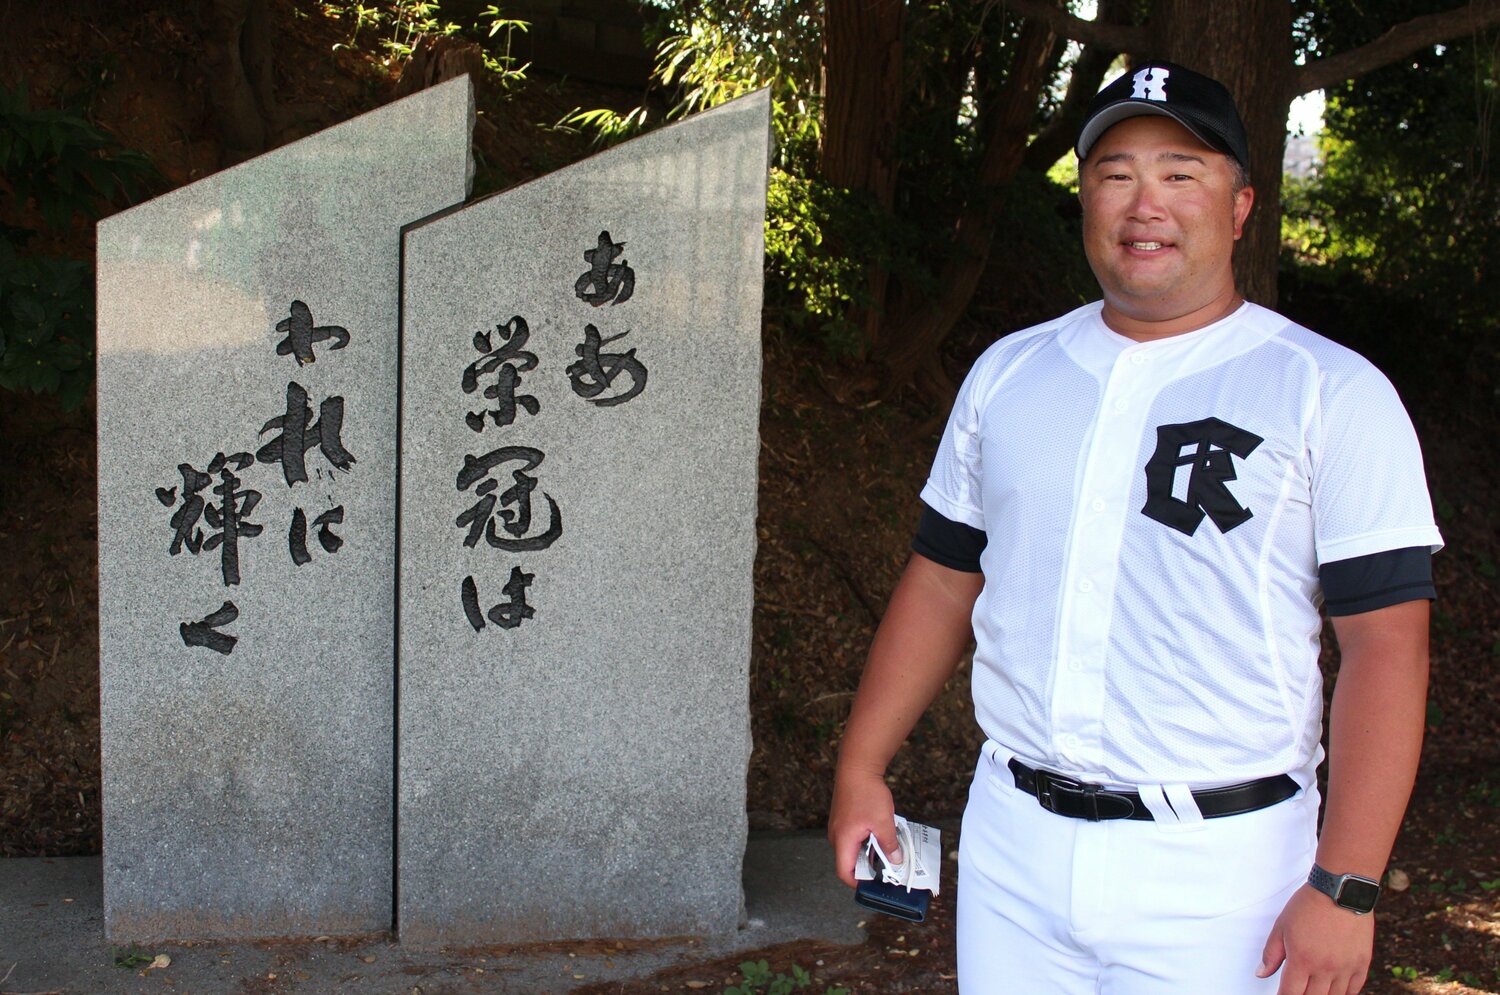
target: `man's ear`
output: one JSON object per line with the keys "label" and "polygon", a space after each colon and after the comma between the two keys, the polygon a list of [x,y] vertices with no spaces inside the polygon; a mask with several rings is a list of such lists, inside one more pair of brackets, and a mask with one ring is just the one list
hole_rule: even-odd
{"label": "man's ear", "polygon": [[1238,240],[1242,237],[1244,225],[1254,204],[1254,187],[1246,186],[1240,190],[1234,195],[1233,206],[1234,230],[1234,239]]}

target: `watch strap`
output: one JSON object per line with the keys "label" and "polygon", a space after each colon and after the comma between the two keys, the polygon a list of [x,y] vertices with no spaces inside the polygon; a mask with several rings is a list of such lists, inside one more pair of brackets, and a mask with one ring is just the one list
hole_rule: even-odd
{"label": "watch strap", "polygon": [[[1357,914],[1367,914],[1373,910],[1382,889],[1378,881],[1356,874],[1335,875],[1314,863],[1308,877],[1308,883],[1315,889],[1329,897],[1338,905]],[[1344,886],[1347,880],[1358,881],[1370,886],[1374,892],[1375,898],[1366,904],[1352,900],[1344,894]]]}

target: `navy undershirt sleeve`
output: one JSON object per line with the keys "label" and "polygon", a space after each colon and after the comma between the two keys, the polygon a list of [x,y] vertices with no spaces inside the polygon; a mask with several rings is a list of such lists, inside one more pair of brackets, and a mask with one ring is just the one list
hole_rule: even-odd
{"label": "navy undershirt sleeve", "polygon": [[1427,546],[1396,549],[1322,564],[1318,569],[1328,615],[1335,616],[1358,614],[1413,600],[1434,599],[1436,594],[1432,578],[1431,553]]}
{"label": "navy undershirt sleeve", "polygon": [[980,556],[988,542],[985,531],[951,520],[924,503],[917,533],[912,543],[912,549],[923,556],[951,569],[974,573],[981,573]]}
{"label": "navy undershirt sleeve", "polygon": [[[1326,608],[1331,616],[1348,615],[1371,611],[1408,601],[1435,598],[1436,593],[1432,578],[1430,550],[1426,547],[1408,547],[1322,564],[1319,570]],[[967,572],[981,572],[980,557],[988,541],[984,531],[949,519],[924,503],[918,529],[912,545],[914,551],[944,566]]]}

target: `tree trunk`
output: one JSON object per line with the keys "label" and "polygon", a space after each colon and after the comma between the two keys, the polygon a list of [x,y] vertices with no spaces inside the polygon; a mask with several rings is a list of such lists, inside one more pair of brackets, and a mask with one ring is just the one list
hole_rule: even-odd
{"label": "tree trunk", "polygon": [[939,276],[936,293],[882,326],[876,355],[888,370],[887,391],[904,386],[924,361],[931,357],[967,308],[987,266],[995,229],[995,216],[1005,189],[1020,167],[1035,118],[1040,94],[1055,69],[1057,58],[1054,32],[1040,21],[1027,20],[1022,28],[1003,86],[995,102],[986,130],[974,191],[960,211],[953,235],[955,251]]}
{"label": "tree trunk", "polygon": [[[897,178],[896,139],[902,102],[902,31],[905,9],[904,0],[828,0],[825,7],[823,68],[824,118],[820,166],[821,175],[831,185],[869,193],[880,208],[889,211],[893,205]],[[848,318],[864,330],[860,341],[871,342],[879,330],[889,274],[881,265],[872,264],[867,273],[871,306],[854,308]]]}
{"label": "tree trunk", "polygon": [[1219,79],[1233,93],[1249,136],[1251,182],[1256,192],[1255,206],[1235,255],[1235,272],[1240,291],[1249,299],[1270,307],[1276,304],[1277,261],[1280,247],[1280,194],[1287,114],[1295,94],[1290,5],[1284,0],[1220,0],[1209,4],[1199,0],[1156,0],[1150,23],[1160,28],[1153,41],[1161,47],[1155,54]]}
{"label": "tree trunk", "polygon": [[271,17],[268,1],[250,3],[240,39],[240,51],[247,81],[266,124],[267,147],[277,145],[275,132],[281,123],[274,91],[274,67]]}
{"label": "tree trunk", "polygon": [[897,121],[901,106],[903,0],[827,0],[824,17],[824,129],[819,172],[830,184],[870,192],[883,207],[890,207],[895,190]]}
{"label": "tree trunk", "polygon": [[222,144],[224,165],[233,165],[268,149],[275,126],[275,107],[272,89],[272,45],[267,0],[200,0],[198,7],[204,49],[203,60],[209,101]]}
{"label": "tree trunk", "polygon": [[393,99],[399,99],[463,75],[468,74],[477,91],[485,81],[483,54],[482,46],[456,35],[425,34],[416,40],[410,57],[403,68],[392,93]]}
{"label": "tree trunk", "polygon": [[[1153,0],[1148,23],[1130,24],[1131,0],[1102,0],[1097,20],[1086,21],[1070,13],[1060,0],[1004,0],[1004,9],[1027,18],[996,113],[987,131],[977,192],[960,207],[952,238],[957,250],[932,293],[902,295],[907,291],[897,279],[878,300],[887,302],[886,314],[873,313],[868,340],[888,371],[887,392],[908,384],[917,370],[930,368],[938,347],[967,308],[988,259],[996,206],[1020,164],[1041,88],[1050,74],[1049,47],[1053,34],[1080,40],[1095,50],[1078,61],[1082,84],[1099,71],[1103,51],[1126,51],[1136,62],[1148,57],[1169,58],[1221,80],[1235,96],[1249,135],[1250,178],[1256,192],[1256,204],[1234,258],[1237,287],[1250,299],[1274,307],[1280,235],[1281,168],[1290,102],[1297,96],[1390,63],[1423,46],[1500,24],[1500,0],[1472,0],[1398,24],[1364,46],[1300,66],[1293,63],[1292,4],[1286,0]],[[1092,88],[1083,84],[1065,100],[1053,122],[1038,135],[1031,154],[1034,166],[1068,144]],[[841,55],[844,78],[853,79],[868,61],[852,51]],[[853,0],[830,0],[846,16],[859,13]]]}

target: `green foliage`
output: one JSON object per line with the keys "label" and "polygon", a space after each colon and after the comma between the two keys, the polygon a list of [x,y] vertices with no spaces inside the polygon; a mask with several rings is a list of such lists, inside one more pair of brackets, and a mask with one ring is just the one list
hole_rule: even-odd
{"label": "green foliage", "polygon": [[[498,5],[490,4],[481,10],[475,23],[466,25],[449,20],[443,15],[441,0],[324,0],[321,6],[326,15],[347,21],[351,26],[348,40],[335,45],[335,49],[359,50],[373,42],[378,51],[381,64],[389,69],[411,58],[419,38],[428,35],[448,36],[461,33],[471,37],[483,37],[483,64],[503,90],[525,80],[529,63],[520,64],[512,54],[514,35],[528,32],[530,22],[506,17]],[[501,35],[497,49],[487,43]]]}
{"label": "green foliage", "polygon": [[[765,239],[768,280],[766,309],[778,322],[815,335],[836,355],[855,355],[861,350],[860,330],[845,317],[851,304],[869,304],[865,274],[867,264],[880,255],[882,240],[866,235],[880,220],[880,213],[863,197],[829,185],[815,177],[805,178],[775,167],[769,177]],[[847,248],[847,253],[833,250],[830,240]]]}
{"label": "green foliage", "polygon": [[144,182],[156,175],[144,154],[119,149],[111,138],[76,115],[58,111],[32,110],[24,87],[19,86],[13,91],[0,86],[0,175],[9,187],[14,211],[31,201],[49,228],[63,229],[76,214],[96,219],[114,198],[136,199]]}
{"label": "green foliage", "polygon": [[442,19],[438,0],[377,0],[366,2],[324,2],[325,13],[352,21],[350,40],[334,48],[360,49],[360,34],[376,35],[376,44],[383,54],[381,60],[386,67],[409,58],[418,39],[425,34],[449,35],[459,31],[459,25]]}
{"label": "green foliage", "polygon": [[67,409],[75,408],[85,399],[93,378],[93,290],[91,269],[86,263],[66,258],[18,255],[8,242],[0,242],[0,371],[0,388],[57,394]]}
{"label": "green foliage", "polygon": [[112,947],[112,960],[115,967],[125,969],[133,969],[139,966],[151,964],[154,959],[152,955],[143,951],[137,946],[132,945],[123,949]]}
{"label": "green foliage", "polygon": [[[57,394],[67,408],[77,407],[87,395],[94,373],[94,289],[90,266],[79,260],[28,252],[27,247],[39,230],[3,222],[0,227],[0,386],[7,390]],[[31,109],[24,89],[0,89],[0,177],[9,193],[5,216],[20,222],[30,209],[51,230],[64,230],[77,218],[98,219],[115,199],[134,199],[157,173],[143,154],[118,148],[113,140],[81,118],[64,112]]]}
{"label": "green foliage", "polygon": [[[985,0],[908,5],[901,43],[905,76],[896,144],[897,182],[893,204],[883,208],[870,194],[835,187],[821,179],[822,8],[811,0],[654,0],[662,19],[652,86],[657,98],[622,114],[608,109],[574,109],[558,126],[592,132],[598,145],[610,145],[656,125],[714,106],[764,86],[771,89],[776,156],[769,186],[766,233],[767,311],[772,321],[813,337],[834,353],[867,356],[874,346],[849,316],[885,304],[872,298],[869,275],[877,270],[889,275],[898,299],[917,303],[933,291],[954,251],[953,226],[960,208],[989,197],[994,215],[1023,217],[1028,227],[998,227],[1012,244],[1026,238],[1049,247],[1067,238],[1066,259],[1082,259],[1065,218],[1055,208],[1056,184],[1037,178],[1049,195],[1031,200],[1032,187],[1003,199],[977,185],[983,133],[996,109],[1022,19]],[[1030,258],[1018,283],[1029,295],[1034,278]],[[1049,283],[1053,294],[1077,280]]]}
{"label": "green foliage", "polygon": [[[797,965],[792,966],[790,976],[780,972],[773,974],[767,960],[743,962],[740,966],[742,984],[725,987],[723,995],[786,995],[807,989],[813,985],[813,979],[809,972]],[[826,987],[822,995],[848,995],[848,989],[841,987]]]}
{"label": "green foliage", "polygon": [[[1287,186],[1283,236],[1296,258],[1291,290],[1311,290],[1334,298],[1351,343],[1387,368],[1440,382],[1459,369],[1463,402],[1495,404],[1500,383],[1500,319],[1500,179],[1492,159],[1500,97],[1500,33],[1460,37],[1328,91],[1322,169],[1317,177]],[[1312,6],[1302,23],[1313,56],[1347,49],[1375,37],[1383,27],[1428,10],[1415,0],[1330,0]]]}
{"label": "green foliage", "polygon": [[595,145],[606,147],[625,140],[646,129],[650,120],[651,112],[642,104],[623,115],[609,108],[599,108],[587,110],[577,107],[559,122],[558,127],[578,131],[593,131]]}
{"label": "green foliage", "polygon": [[497,35],[503,35],[502,48],[497,52],[484,51],[484,64],[502,88],[506,89],[525,80],[530,63],[518,64],[512,53],[515,33],[525,33],[529,31],[530,23],[522,20],[504,17],[499,7],[493,4],[487,6],[481,13],[481,18],[489,20],[488,38],[493,39]]}
{"label": "green foliage", "polygon": [[771,92],[775,159],[769,182],[765,237],[768,268],[767,309],[776,319],[820,338],[833,352],[851,353],[859,350],[858,330],[845,316],[851,303],[867,303],[866,268],[884,252],[868,231],[882,220],[867,198],[827,185],[816,176],[820,135],[821,8],[808,0],[709,0],[665,6],[657,30],[665,36],[658,46],[652,85],[669,99],[667,110],[660,114],[649,101],[623,114],[607,109],[574,109],[558,126],[593,132],[597,145],[609,146],[650,128],[716,106],[768,86]]}
{"label": "green foliage", "polygon": [[771,88],[778,166],[805,175],[811,172],[820,135],[818,94],[821,15],[818,5],[805,0],[762,2],[755,0],[705,0],[666,7],[658,30],[667,33],[658,46],[652,85],[671,96],[666,112],[659,115],[646,103],[622,115],[609,109],[574,109],[558,126],[593,132],[597,143],[608,146],[656,125],[710,108],[765,87]]}

